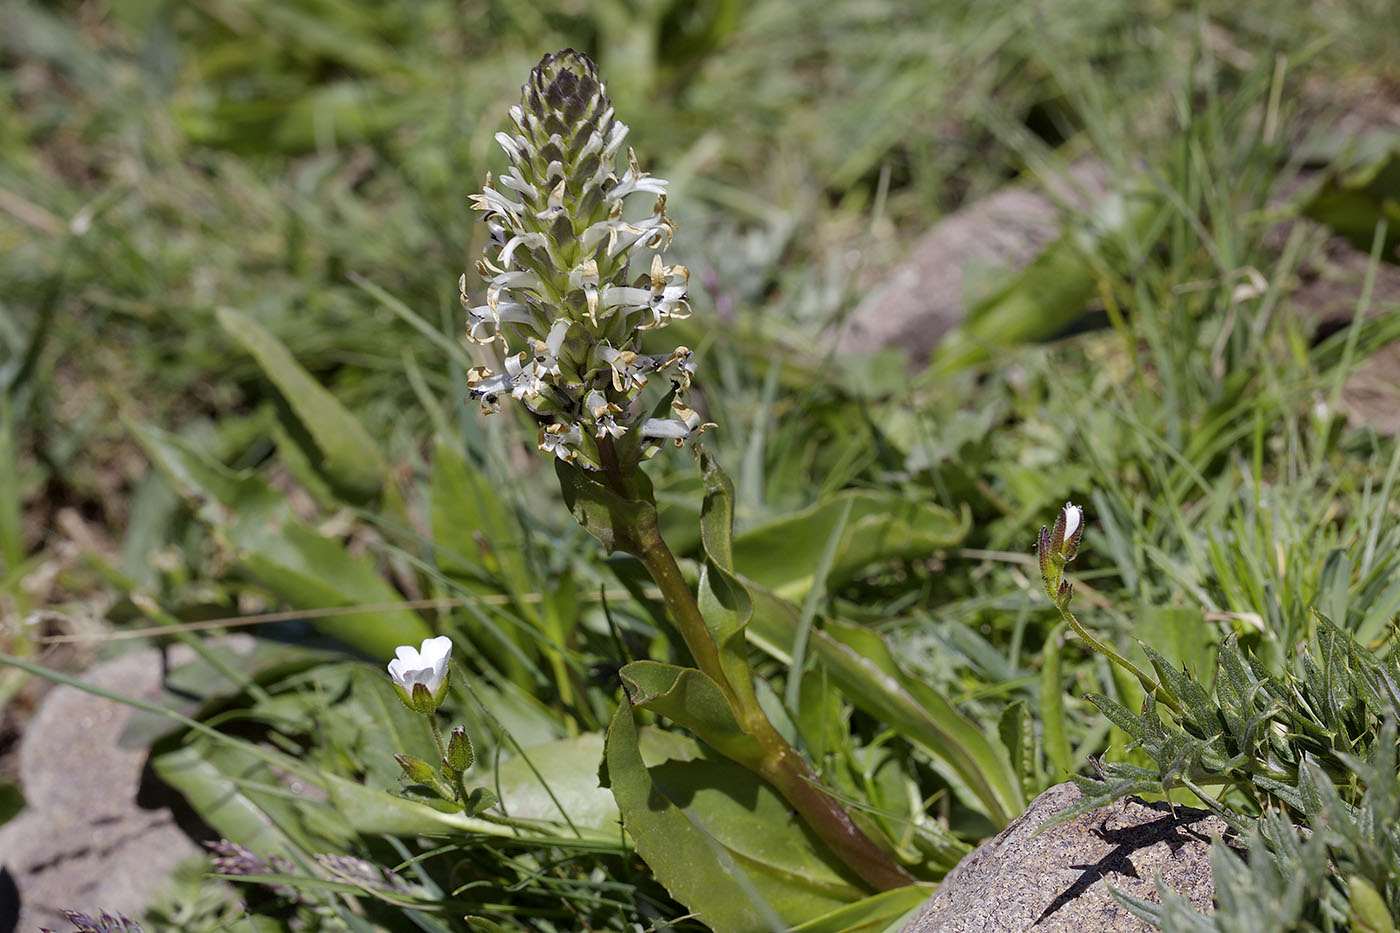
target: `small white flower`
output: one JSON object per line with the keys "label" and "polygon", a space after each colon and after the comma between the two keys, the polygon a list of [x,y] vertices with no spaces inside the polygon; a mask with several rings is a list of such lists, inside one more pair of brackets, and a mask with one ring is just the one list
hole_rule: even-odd
{"label": "small white flower", "polygon": [[1083,510],[1081,506],[1075,506],[1071,503],[1067,503],[1064,509],[1065,520],[1065,526],[1064,537],[1066,540],[1072,537],[1082,522]]}
{"label": "small white flower", "polygon": [[668,184],[664,179],[654,178],[641,170],[634,151],[629,147],[628,154],[628,167],[617,183],[608,189],[605,198],[609,203],[619,203],[626,197],[635,192],[648,192],[660,195],[665,195]]}
{"label": "small white flower", "polygon": [[1069,561],[1075,558],[1084,529],[1083,518],[1083,508],[1067,502],[1056,522],[1055,529],[1051,536],[1051,546],[1062,561]]}
{"label": "small white flower", "polygon": [[423,685],[433,702],[430,711],[440,704],[444,696],[453,641],[445,635],[423,640],[420,649],[415,649],[411,646],[399,646],[396,650],[396,659],[388,663],[388,671],[395,686],[406,703],[420,712],[426,712],[412,702],[417,684]]}

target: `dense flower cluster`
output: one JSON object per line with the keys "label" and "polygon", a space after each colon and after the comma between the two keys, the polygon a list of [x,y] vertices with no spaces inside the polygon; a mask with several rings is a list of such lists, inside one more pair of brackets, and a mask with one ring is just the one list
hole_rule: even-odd
{"label": "dense flower cluster", "polygon": [[[640,333],[689,315],[686,267],[662,262],[676,226],[665,212],[667,182],[642,172],[630,148],[620,175],[620,155],[629,129],[617,119],[593,62],[581,53],[569,50],[546,56],[532,72],[520,105],[510,108],[513,132],[496,134],[511,166],[497,180],[488,175],[482,193],[473,196],[473,207],[482,212],[491,238],[476,269],[487,284],[483,304],[471,304],[465,274],[459,283],[471,341],[503,344],[504,361],[496,370],[478,366],[467,377],[472,394],[488,412],[498,410],[502,397],[518,399],[540,418],[539,449],[594,468],[601,464],[600,444],[623,461],[645,456],[668,438],[680,443],[706,427],[684,401],[693,371],[692,352],[683,346],[663,354],[640,353]],[[664,399],[648,412],[638,399],[643,388],[658,375],[670,380]],[[649,216],[628,218],[624,205],[632,195],[655,197]],[[633,252],[651,253],[647,269],[628,282]]]}

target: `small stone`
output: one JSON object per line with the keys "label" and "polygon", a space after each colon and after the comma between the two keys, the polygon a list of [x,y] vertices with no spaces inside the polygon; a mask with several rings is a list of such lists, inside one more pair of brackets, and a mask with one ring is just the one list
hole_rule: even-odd
{"label": "small stone", "polygon": [[[166,790],[140,794],[148,749],[124,749],[117,743],[131,716],[131,706],[62,684],[47,693],[19,743],[19,772],[27,809],[0,828],[0,932],[71,928],[62,912],[64,908],[139,916],[154,893],[165,883],[179,861],[203,855],[176,822]],[[160,698],[164,670],[194,658],[188,647],[174,646],[165,664],[158,649],[142,649],[95,665],[81,675],[84,682],[112,692],[149,701]],[[252,650],[252,639],[236,635],[227,642],[240,654]]]}
{"label": "small stone", "polygon": [[1156,879],[1188,899],[1199,912],[1211,911],[1214,889],[1208,854],[1213,839],[1228,836],[1228,825],[1208,811],[1129,797],[1034,834],[1052,816],[1083,799],[1077,786],[1067,782],[1044,791],[1004,832],[966,856],[946,877],[937,891],[903,933],[1099,933],[1151,933],[1153,927],[1131,914],[1109,893],[1109,888],[1157,902]]}

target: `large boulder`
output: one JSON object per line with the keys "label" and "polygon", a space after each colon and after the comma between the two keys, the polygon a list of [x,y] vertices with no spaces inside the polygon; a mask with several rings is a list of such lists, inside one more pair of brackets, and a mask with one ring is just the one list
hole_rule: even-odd
{"label": "large boulder", "polygon": [[1065,783],[1046,790],[1002,833],[963,858],[916,917],[905,928],[904,933],[1100,933],[1150,933],[1153,928],[1127,911],[1111,894],[1108,887],[1158,902],[1156,880],[1189,899],[1200,912],[1211,910],[1214,888],[1208,853],[1213,840],[1227,835],[1228,825],[1207,811],[1130,797],[1036,833],[1050,818],[1083,798],[1075,784]]}

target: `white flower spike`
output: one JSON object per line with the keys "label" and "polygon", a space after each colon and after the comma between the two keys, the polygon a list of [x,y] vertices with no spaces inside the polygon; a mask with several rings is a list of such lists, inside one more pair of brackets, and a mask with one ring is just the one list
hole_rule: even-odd
{"label": "white flower spike", "polygon": [[[690,315],[686,267],[666,264],[662,256],[676,228],[665,212],[667,182],[644,173],[635,154],[624,145],[629,130],[616,116],[594,63],[581,53],[567,49],[542,59],[523,88],[520,104],[510,109],[511,130],[495,135],[510,165],[498,178],[488,174],[482,191],[472,197],[472,207],[482,213],[490,238],[476,267],[486,284],[484,303],[472,304],[465,275],[459,282],[460,301],[466,312],[468,341],[483,345],[499,343],[492,363],[470,371],[467,386],[486,414],[499,410],[502,401],[513,397],[538,417],[541,427],[539,450],[592,471],[614,458],[636,463],[656,452],[664,441],[693,439],[699,423],[642,428],[657,407],[657,387],[684,407],[695,365],[691,352],[680,346],[668,354],[642,354],[641,333]],[[653,198],[650,216],[623,207],[632,198]],[[649,270],[638,275],[632,266],[643,263]]]}
{"label": "white flower spike", "polygon": [[452,640],[446,636],[424,639],[419,650],[407,645],[396,648],[396,658],[388,663],[388,671],[400,697],[410,709],[426,714],[435,710],[445,699],[449,673],[448,666],[452,649]]}

